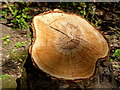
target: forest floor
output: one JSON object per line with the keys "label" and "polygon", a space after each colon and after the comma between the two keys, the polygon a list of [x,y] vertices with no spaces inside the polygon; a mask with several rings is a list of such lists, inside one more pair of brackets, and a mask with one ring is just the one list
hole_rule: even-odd
{"label": "forest floor", "polygon": [[[2,74],[3,76],[1,77],[9,77],[9,76],[14,78],[13,80],[14,82],[17,78],[21,77],[22,69],[24,62],[24,61],[27,57],[28,53],[28,50],[31,44],[31,33],[29,29],[15,30],[14,30],[6,24],[7,20],[3,20],[1,26],[2,27],[0,31],[2,31],[1,36],[2,34],[2,38],[5,37],[7,38],[3,40],[2,41],[2,66],[1,64]],[[120,60],[119,60],[114,57],[113,58],[113,53],[114,53],[116,49],[120,49],[120,16],[120,12],[119,10],[109,9],[105,9],[98,7],[96,10],[98,17],[98,19],[102,20],[103,23],[99,26],[95,27],[98,29],[102,32],[108,41],[108,42],[110,46],[110,59],[114,59],[111,61],[113,68],[113,70],[117,83],[120,82]],[[4,81],[6,81],[6,79],[4,80],[3,78],[3,85],[10,82],[6,82],[4,84]],[[7,39],[9,39],[9,41],[4,41]],[[120,7],[119,3],[117,7]],[[5,85],[2,86],[6,87]]]}

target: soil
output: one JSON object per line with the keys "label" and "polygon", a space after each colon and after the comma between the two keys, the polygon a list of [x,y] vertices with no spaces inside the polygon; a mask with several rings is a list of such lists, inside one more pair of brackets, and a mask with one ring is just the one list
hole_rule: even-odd
{"label": "soil", "polygon": [[[0,70],[2,67],[2,74],[5,75],[10,75],[15,78],[15,79],[20,77],[22,72],[22,68],[24,63],[24,61],[27,57],[28,53],[28,50],[31,44],[31,37],[26,36],[32,33],[30,31],[29,29],[15,30],[14,30],[5,23],[8,21],[4,20],[1,25],[2,27],[0,31],[2,31],[1,36],[2,34],[2,37],[10,36],[10,43],[7,45],[4,44],[4,40],[2,40],[2,65],[0,66]],[[119,16],[120,11],[117,9],[115,8],[119,7],[120,9],[120,3],[118,3],[114,8],[114,9],[101,8],[99,3],[97,6],[96,13],[98,20],[101,20],[102,22],[101,24],[96,27],[97,28],[102,32],[108,41],[108,42],[110,46],[110,58],[114,58],[112,57],[113,53],[113,50],[120,48],[120,14]],[[116,81],[118,84],[120,81],[120,60],[116,59],[113,59],[115,60],[111,62],[113,66],[114,65],[116,65],[119,67],[113,67],[113,69]],[[27,41],[27,44],[25,44],[21,47],[19,48],[15,47],[15,43],[20,42],[25,42],[23,41]],[[48,10],[48,8],[45,9],[43,8],[42,7],[43,11],[39,11],[39,12],[43,12]],[[35,9],[34,8],[34,13],[35,11],[37,12],[39,10]],[[15,52],[13,52],[13,50],[14,48]],[[65,87],[67,87],[66,85]]]}
{"label": "soil", "polygon": [[[4,43],[4,39],[2,42],[2,73],[5,74],[14,75],[16,77],[20,77],[21,71],[22,63],[25,59],[27,57],[28,49],[30,45],[31,41],[30,42],[31,38],[29,38],[25,35],[30,34],[30,31],[28,30],[13,30],[13,29],[8,27],[4,25],[2,25],[2,37],[10,36],[10,41],[9,45],[5,45]],[[25,41],[26,41],[27,41],[27,44],[23,45],[22,47],[18,48],[15,47],[15,43],[20,42],[20,43]],[[12,52],[13,48],[15,51],[16,52]]]}

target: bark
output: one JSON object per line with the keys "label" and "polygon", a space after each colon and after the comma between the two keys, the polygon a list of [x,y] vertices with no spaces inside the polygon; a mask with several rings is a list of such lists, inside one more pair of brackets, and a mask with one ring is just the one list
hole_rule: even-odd
{"label": "bark", "polygon": [[17,90],[25,89],[32,90],[38,89],[43,90],[57,90],[62,89],[66,88],[65,89],[77,88],[81,89],[79,88],[110,88],[108,89],[113,88],[118,88],[118,86],[114,79],[114,76],[112,72],[111,63],[108,61],[99,61],[98,64],[97,68],[96,73],[91,79],[87,80],[80,80],[76,81],[66,80],[62,80],[54,78],[53,78],[42,71],[34,66],[31,59],[31,55],[29,54],[27,59],[24,65],[22,76],[21,78],[17,79]]}

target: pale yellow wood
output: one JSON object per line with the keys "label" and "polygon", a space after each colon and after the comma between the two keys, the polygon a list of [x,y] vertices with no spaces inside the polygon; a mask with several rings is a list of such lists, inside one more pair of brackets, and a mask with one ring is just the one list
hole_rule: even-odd
{"label": "pale yellow wood", "polygon": [[77,79],[83,79],[90,78],[94,74],[96,66],[96,63],[99,58],[103,58],[107,56],[109,51],[109,48],[107,43],[105,39],[101,33],[97,30],[90,24],[84,19],[74,14],[69,14],[61,12],[54,11],[52,12],[47,12],[49,13],[39,15],[34,17],[33,21],[34,35],[34,42],[32,46],[32,50],[31,51],[32,57],[35,62],[40,69],[49,74],[52,76],[59,78],[74,80]]}

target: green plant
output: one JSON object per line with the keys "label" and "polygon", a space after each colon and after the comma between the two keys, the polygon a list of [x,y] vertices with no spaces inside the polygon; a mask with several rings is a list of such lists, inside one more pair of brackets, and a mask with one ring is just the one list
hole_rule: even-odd
{"label": "green plant", "polygon": [[14,53],[17,51],[14,49],[11,50],[13,54]]}
{"label": "green plant", "polygon": [[24,45],[27,44],[27,41],[25,41],[21,43]]}
{"label": "green plant", "polygon": [[115,57],[119,59],[120,61],[120,49],[116,49],[113,55]]}
{"label": "green plant", "polygon": [[0,11],[0,13],[2,16],[0,19],[1,20],[5,20],[6,16],[7,18],[6,8],[5,11]]}
{"label": "green plant", "polygon": [[2,40],[3,40],[5,45],[9,45],[10,39],[9,40],[10,36],[8,34],[7,36],[2,38]]}
{"label": "green plant", "polygon": [[26,44],[27,44],[27,41],[22,42],[21,43],[19,42],[15,43],[15,47],[17,48],[21,48],[22,47]]}
{"label": "green plant", "polygon": [[120,61],[120,49],[115,49],[117,50],[112,50],[113,54],[111,56],[110,61],[115,61],[113,60],[118,61]]}
{"label": "green plant", "polygon": [[7,77],[12,76],[10,75],[4,74],[6,75],[1,74],[0,77]]}
{"label": "green plant", "polygon": [[32,37],[32,34],[26,34],[28,35],[24,35],[29,38]]}
{"label": "green plant", "polygon": [[30,9],[26,7],[25,8],[19,11],[15,8],[13,14],[12,14],[14,19],[10,21],[13,23],[14,23],[14,25],[19,26],[17,27],[21,29],[22,28],[28,29],[29,27],[28,22],[27,24],[27,19],[30,19],[32,17],[28,16],[28,12],[25,12],[30,10]]}
{"label": "green plant", "polygon": [[0,74],[0,79],[7,78],[5,77],[10,77],[11,75],[4,74],[6,75]]}
{"label": "green plant", "polygon": [[9,5],[9,4],[7,1],[6,4],[8,7],[7,11],[3,11],[3,15],[7,15],[3,17],[6,17],[8,15],[4,13],[7,13],[11,16],[13,17],[11,18],[10,22],[13,23],[13,28],[16,29],[23,29],[21,28],[28,29],[29,27],[29,25],[27,21],[31,18],[29,15],[28,11],[30,10],[26,5],[25,7],[25,2],[20,2],[16,3],[19,5],[15,6],[17,5]]}
{"label": "green plant", "polygon": [[111,62],[114,61],[111,57],[110,60]]}
{"label": "green plant", "polygon": [[15,43],[15,47],[17,48],[21,48],[23,46],[20,42],[16,42],[18,43]]}
{"label": "green plant", "polygon": [[81,2],[80,5],[80,7],[78,7],[80,15],[84,17],[86,16],[86,12],[87,4],[83,2]]}

